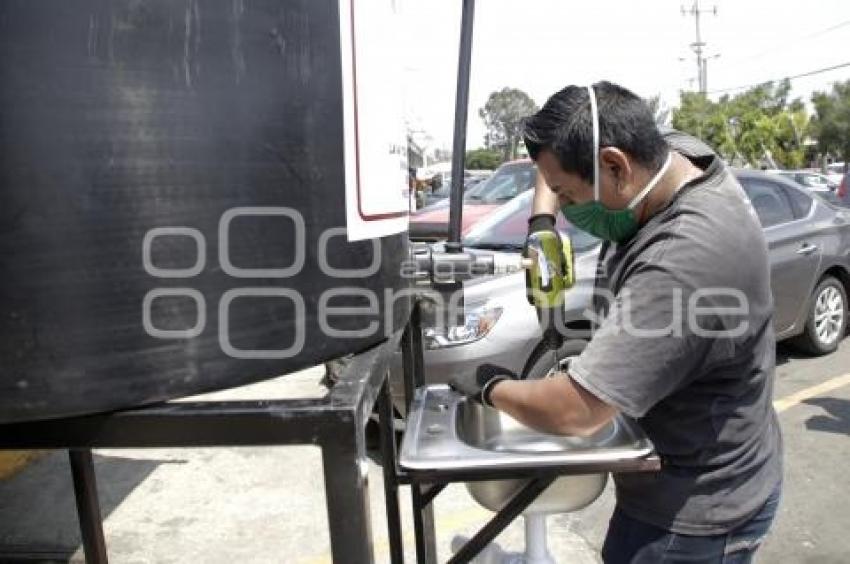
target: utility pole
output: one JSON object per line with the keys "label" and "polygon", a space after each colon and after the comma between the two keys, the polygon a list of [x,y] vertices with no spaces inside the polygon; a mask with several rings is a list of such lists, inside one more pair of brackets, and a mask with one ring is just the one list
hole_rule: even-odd
{"label": "utility pole", "polygon": [[707,59],[704,55],[704,51],[707,44],[702,40],[700,25],[700,15],[703,13],[711,13],[716,16],[717,14],[717,7],[715,6],[710,9],[701,9],[699,5],[699,0],[694,0],[692,6],[688,9],[681,5],[681,12],[683,16],[692,15],[695,21],[696,40],[689,45],[696,55],[697,69],[697,75],[699,87],[699,91],[704,94],[707,92]]}

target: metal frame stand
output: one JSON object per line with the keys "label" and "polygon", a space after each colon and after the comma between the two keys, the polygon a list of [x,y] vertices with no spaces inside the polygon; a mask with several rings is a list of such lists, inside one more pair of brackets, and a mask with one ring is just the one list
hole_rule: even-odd
{"label": "metal frame stand", "polygon": [[[382,459],[393,463],[384,465],[385,476],[393,474],[384,484],[396,490],[399,484],[407,484],[411,486],[417,561],[420,564],[437,564],[436,541],[432,502],[449,483],[524,478],[530,481],[506,505],[450,558],[449,564],[467,563],[480,553],[560,476],[600,472],[599,465],[585,466],[577,465],[531,469],[487,469],[412,471],[398,467],[395,442],[392,436],[391,420],[382,413]],[[404,362],[405,398],[408,412],[415,388],[424,387],[423,354],[419,304],[414,302],[410,322],[401,341]],[[611,463],[606,465],[605,471],[624,472],[657,471],[661,466],[660,458],[654,454],[643,459]],[[392,563],[403,563],[403,554],[399,534],[398,540],[390,536]],[[384,409],[391,409],[388,392],[378,402]],[[397,494],[393,494],[393,504],[397,504]],[[390,498],[388,494],[387,500],[389,512]]]}
{"label": "metal frame stand", "polygon": [[[327,509],[332,555],[335,562],[373,562],[373,554],[366,461],[365,427],[374,405],[380,399],[380,418],[384,449],[392,444],[394,450],[392,412],[387,381],[390,356],[398,347],[398,336],[353,358],[346,366],[339,380],[325,398],[260,401],[229,401],[169,403],[99,415],[0,425],[0,449],[69,449],[78,513],[86,562],[107,563],[107,554],[97,493],[96,477],[91,454],[91,448],[183,447],[317,445],[322,449]],[[401,530],[396,482],[389,465],[385,464],[387,510],[393,562],[401,562]],[[395,459],[393,449],[384,460]]]}
{"label": "metal frame stand", "polygon": [[[472,473],[446,477],[410,474],[397,466],[397,447],[393,433],[391,417],[391,399],[385,387],[379,400],[381,419],[382,455],[385,481],[392,562],[401,564],[404,560],[400,529],[394,532],[393,527],[400,522],[389,512],[398,507],[397,487],[401,484],[407,484],[411,486],[416,553],[416,559],[419,564],[436,564],[437,560],[435,527],[432,502],[449,483],[482,479],[492,479],[487,473],[480,470]],[[555,480],[555,474],[537,476],[525,487],[472,538],[451,558],[450,563],[468,562],[479,553],[518,516]],[[414,302],[410,321],[401,340],[404,370],[405,401],[408,409],[416,388],[424,385],[423,354],[419,304]]]}

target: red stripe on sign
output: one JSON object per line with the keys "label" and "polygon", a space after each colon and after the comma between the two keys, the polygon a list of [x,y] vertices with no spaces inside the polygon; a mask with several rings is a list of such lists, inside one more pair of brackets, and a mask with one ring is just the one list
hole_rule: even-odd
{"label": "red stripe on sign", "polygon": [[355,23],[354,0],[350,0],[351,31],[352,51],[352,70],[354,110],[355,150],[356,179],[357,195],[357,203],[358,213],[362,220],[367,221],[374,221],[397,218],[408,215],[408,211],[404,211],[378,214],[366,214],[362,207],[360,172],[359,128],[358,107],[357,73],[356,54]]}

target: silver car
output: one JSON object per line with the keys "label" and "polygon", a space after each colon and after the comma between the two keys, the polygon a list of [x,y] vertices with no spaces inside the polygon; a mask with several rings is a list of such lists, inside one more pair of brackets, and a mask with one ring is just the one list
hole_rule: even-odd
{"label": "silver car", "polygon": [[[834,350],[845,333],[847,324],[847,295],[850,290],[850,211],[837,208],[786,179],[756,171],[735,170],[736,174],[761,221],[769,247],[775,303],[775,326],[778,340],[793,339],[798,346],[814,354],[824,354]],[[441,331],[431,328],[424,328],[424,366],[426,383],[442,383],[485,362],[503,366],[520,374],[541,336],[535,311],[526,300],[524,274],[474,280],[465,286],[466,324]],[[576,252],[577,285],[565,295],[566,319],[570,336],[555,358],[544,356],[528,371],[530,377],[543,375],[558,363],[582,350],[590,334],[592,315],[590,308],[599,249],[599,241],[567,225],[559,214],[558,229],[571,236]],[[533,193],[529,191],[519,195],[474,227],[464,239],[465,248],[471,252],[519,253],[525,238]],[[402,405],[403,390],[400,358],[396,358],[391,369],[391,384],[397,407]]]}
{"label": "silver car", "polygon": [[774,174],[788,178],[809,189],[820,194],[832,192],[837,188],[837,183],[830,181],[826,175],[820,173],[807,170],[782,170],[774,172]]}
{"label": "silver car", "polygon": [[736,170],[735,174],[747,194],[761,222],[769,248],[771,264],[771,283],[775,304],[774,321],[778,340],[793,339],[796,345],[813,354],[824,354],[834,351],[845,333],[847,324],[847,295],[850,290],[850,211],[837,207],[786,179],[750,170]]}

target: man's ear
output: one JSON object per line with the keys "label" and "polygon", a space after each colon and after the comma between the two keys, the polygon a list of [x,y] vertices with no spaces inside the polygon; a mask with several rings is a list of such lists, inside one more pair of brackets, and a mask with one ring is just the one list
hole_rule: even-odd
{"label": "man's ear", "polygon": [[605,147],[600,150],[599,156],[600,162],[600,171],[607,172],[611,177],[614,185],[619,193],[623,191],[631,185],[633,172],[630,161],[625,152],[615,147]]}

